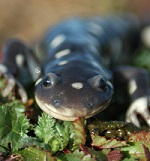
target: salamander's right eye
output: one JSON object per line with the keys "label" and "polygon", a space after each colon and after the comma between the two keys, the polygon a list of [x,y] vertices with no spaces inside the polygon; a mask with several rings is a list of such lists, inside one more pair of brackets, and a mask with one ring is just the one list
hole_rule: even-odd
{"label": "salamander's right eye", "polygon": [[42,86],[46,87],[50,87],[55,85],[59,80],[59,78],[56,74],[52,73],[48,73],[45,77],[44,79],[43,77]]}

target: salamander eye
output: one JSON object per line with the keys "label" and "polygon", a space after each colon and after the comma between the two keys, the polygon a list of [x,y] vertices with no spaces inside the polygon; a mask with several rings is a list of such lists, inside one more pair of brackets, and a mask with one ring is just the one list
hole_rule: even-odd
{"label": "salamander eye", "polygon": [[99,85],[97,87],[103,91],[106,91],[107,89],[107,84],[105,79],[103,78],[102,77],[99,81]]}
{"label": "salamander eye", "polygon": [[108,88],[108,85],[106,81],[103,77],[102,75],[98,75],[96,76],[95,76],[91,78],[90,79],[89,81],[90,83],[93,87],[98,89],[104,92],[106,92]]}
{"label": "salamander eye", "polygon": [[52,73],[48,73],[45,78],[44,78],[42,82],[42,86],[47,87],[53,86],[58,82],[59,78],[56,74]]}
{"label": "salamander eye", "polygon": [[47,87],[51,85],[51,81],[49,76],[46,76],[43,80],[43,84],[46,88]]}

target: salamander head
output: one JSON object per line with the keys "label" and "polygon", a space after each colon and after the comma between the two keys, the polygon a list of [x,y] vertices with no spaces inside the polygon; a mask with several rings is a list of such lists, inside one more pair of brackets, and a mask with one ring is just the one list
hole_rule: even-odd
{"label": "salamander head", "polygon": [[104,79],[102,75],[96,75],[86,79],[83,78],[86,76],[74,76],[74,74],[70,74],[69,76],[65,76],[65,74],[59,75],[52,73],[48,73],[45,77],[36,83],[36,87],[35,94],[36,101],[40,108],[48,114],[58,119],[63,120],[72,121],[80,117],[88,118],[96,114],[106,108],[110,102],[111,98],[113,94],[113,88],[110,82]]}

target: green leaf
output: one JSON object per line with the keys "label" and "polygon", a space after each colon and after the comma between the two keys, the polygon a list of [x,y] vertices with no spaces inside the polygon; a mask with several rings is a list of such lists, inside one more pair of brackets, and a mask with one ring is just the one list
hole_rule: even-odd
{"label": "green leaf", "polygon": [[38,125],[37,127],[36,125],[35,132],[36,136],[41,139],[44,143],[48,145],[49,149],[52,153],[63,150],[68,144],[69,140],[69,126],[65,126],[67,125],[67,121],[64,125],[64,122],[57,122],[56,119],[52,118],[52,117],[45,113],[44,112],[40,118],[39,116]]}
{"label": "green leaf", "polygon": [[92,149],[92,150],[86,147],[85,146],[86,150],[87,151],[76,149],[78,150],[72,151],[74,152],[67,151],[67,153],[65,153],[65,154],[61,152],[57,154],[57,161],[102,161],[100,160],[105,161],[107,161],[107,158],[105,154],[100,151],[96,151]]}
{"label": "green leaf", "polygon": [[[141,142],[142,145],[142,143],[145,144],[150,143],[150,132],[142,131],[140,132],[138,132],[132,133],[128,139],[129,142],[137,142],[137,141]],[[150,144],[148,144],[149,149],[150,148]]]}
{"label": "green leaf", "polygon": [[102,161],[100,160],[104,161],[108,161],[107,156],[106,156],[109,152],[111,150],[98,150],[100,151],[96,150],[95,150],[91,148],[89,148],[83,145],[80,146],[80,147],[82,151],[86,154],[89,154],[93,157],[91,158],[95,158],[99,161]]}
{"label": "green leaf", "polygon": [[56,160],[52,155],[51,153],[40,149],[33,147],[35,148],[31,147],[29,147],[22,150],[20,150],[16,153],[21,154],[25,161],[37,161],[35,160],[40,161],[54,161]]}
{"label": "green leaf", "polygon": [[39,117],[38,122],[38,126],[36,126],[35,131],[35,133],[39,138],[44,139],[45,142],[47,143],[50,138],[50,137],[54,137],[48,134],[50,134],[50,131],[52,131],[54,126],[55,126],[56,122],[57,121],[45,113],[44,114],[43,112],[41,117]]}
{"label": "green leaf", "polygon": [[141,142],[136,142],[132,143],[129,143],[130,146],[126,147],[122,147],[121,150],[125,157],[130,158],[137,158],[144,161],[145,159],[146,161],[146,158],[143,146],[142,146]]}
{"label": "green leaf", "polygon": [[94,147],[96,147],[100,149],[114,148],[123,147],[127,145],[128,144],[124,141],[119,141],[115,139],[110,139],[108,140],[104,137],[98,136],[94,136],[92,139],[92,144],[90,144]]}
{"label": "green leaf", "polygon": [[36,136],[48,146],[50,151],[53,153],[58,152],[56,151],[61,151],[66,148],[66,147],[69,143],[69,147],[72,151],[78,149],[80,144],[85,144],[86,138],[85,130],[84,129],[85,125],[84,124],[84,120],[78,119],[73,122],[63,121],[59,122],[55,119],[47,114],[45,113],[44,112],[40,118],[39,116],[38,125],[37,127],[36,125],[35,132]]}
{"label": "green leaf", "polygon": [[146,48],[141,48],[139,52],[139,54],[138,52],[136,56],[135,56],[133,64],[140,67],[143,67],[149,70],[150,72],[150,62],[149,64],[150,60],[150,49]]}
{"label": "green leaf", "polygon": [[5,147],[0,145],[0,153],[8,153],[8,148]]}
{"label": "green leaf", "polygon": [[148,149],[146,150],[150,150],[150,132],[146,132],[142,131],[140,132],[136,132],[132,134],[131,135],[128,139],[128,142],[130,146],[121,148],[121,151],[126,154],[130,157],[135,157],[136,159],[136,157],[141,159],[146,160],[146,157],[145,152],[143,146],[146,148]]}
{"label": "green leaf", "polygon": [[128,158],[126,158],[121,161],[138,161],[138,159],[134,157],[130,158],[132,157]]}
{"label": "green leaf", "polygon": [[10,107],[4,106],[0,106],[0,145],[3,146],[7,147],[9,142],[11,149],[12,153],[13,152],[19,149],[21,142],[21,140],[25,137],[27,137],[28,128],[30,127],[28,119],[23,115],[17,116],[16,110]]}
{"label": "green leaf", "polygon": [[15,109],[17,113],[17,115],[19,115],[25,112],[26,110],[26,108],[21,101],[17,100],[12,101],[4,104],[2,105],[7,106]]}
{"label": "green leaf", "polygon": [[68,154],[67,154],[63,157],[67,160],[65,161],[96,161],[96,158],[91,158],[93,157],[89,154],[86,154],[82,151],[77,150],[72,153]]}

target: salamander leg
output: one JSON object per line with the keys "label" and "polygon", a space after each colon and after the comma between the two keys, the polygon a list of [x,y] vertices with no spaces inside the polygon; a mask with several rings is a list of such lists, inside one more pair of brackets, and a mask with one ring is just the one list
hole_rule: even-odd
{"label": "salamander leg", "polygon": [[119,67],[119,68],[114,70],[113,72],[114,76],[114,81],[116,85],[117,83],[118,89],[119,87],[121,91],[123,89],[121,88],[126,88],[126,92],[128,95],[130,100],[130,104],[128,110],[126,114],[126,121],[131,122],[137,126],[140,127],[140,125],[139,121],[137,117],[137,114],[141,115],[148,125],[150,126],[150,113],[148,108],[149,90],[149,85],[148,74],[146,70],[139,68],[128,66],[124,66],[126,67]]}
{"label": "salamander leg", "polygon": [[0,77],[5,79],[7,80],[7,84],[3,91],[2,90],[2,95],[3,97],[7,97],[11,91],[15,88],[16,85],[18,89],[18,94],[19,94],[23,103],[26,103],[28,98],[25,90],[21,83],[10,73],[7,71],[9,71],[7,67],[5,65],[1,64],[0,65]]}
{"label": "salamander leg", "polygon": [[131,104],[129,107],[129,108],[126,114],[126,121],[129,122],[133,122],[136,126],[140,127],[140,124],[137,118],[137,113],[138,115],[139,113],[150,127],[150,113],[148,109],[148,99],[146,96],[144,97],[139,98],[132,103]]}
{"label": "salamander leg", "polygon": [[0,65],[0,77],[5,79],[7,82],[7,84],[5,88],[2,92],[2,94],[4,97],[8,96],[11,91],[16,87],[18,91],[19,96],[20,96],[23,103],[26,103],[28,98],[25,90],[21,83],[19,82],[17,78],[20,72],[22,72],[23,67],[24,68],[26,68],[29,66],[34,66],[34,71],[37,66],[37,62],[35,59],[34,63],[30,63],[33,58],[33,54],[30,48],[23,43],[19,40],[15,39],[12,39],[8,41],[4,47],[2,52],[3,54],[2,62]]}

